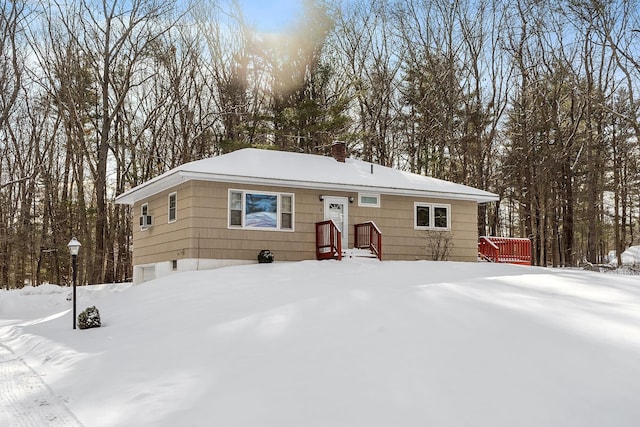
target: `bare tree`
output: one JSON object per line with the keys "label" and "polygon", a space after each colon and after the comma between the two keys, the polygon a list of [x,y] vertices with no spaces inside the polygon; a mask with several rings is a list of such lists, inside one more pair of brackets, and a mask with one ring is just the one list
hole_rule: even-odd
{"label": "bare tree", "polygon": [[18,47],[18,38],[21,31],[22,21],[25,17],[24,15],[25,7],[24,3],[15,1],[3,0],[0,4],[0,51],[3,55],[0,59],[0,128],[4,127],[7,121],[12,108],[16,101],[18,93],[21,88],[21,78],[23,73],[24,61]]}
{"label": "bare tree", "polygon": [[[7,288],[12,280],[11,274],[12,257],[23,266],[19,254],[20,248],[15,247],[19,237],[16,228],[20,225],[23,233],[26,218],[16,216],[17,200],[19,196],[24,203],[26,195],[24,189],[33,184],[33,174],[22,175],[27,167],[26,161],[21,163],[15,156],[22,154],[21,143],[15,133],[15,123],[11,122],[17,106],[21,89],[24,70],[24,52],[20,41],[23,31],[23,21],[26,17],[26,10],[24,1],[0,1],[0,190],[0,287],[3,283]],[[22,274],[17,279],[18,285],[22,285]]]}
{"label": "bare tree", "polygon": [[[52,8],[43,7],[48,11],[49,34],[58,33],[61,37],[50,40],[53,45],[65,40],[74,56],[67,55],[64,49],[56,49],[58,58],[69,57],[73,61],[66,63],[58,61],[68,75],[75,75],[74,80],[82,79],[81,93],[71,93],[74,87],[58,83],[69,99],[66,105],[80,105],[73,108],[71,116],[74,120],[67,135],[71,141],[78,142],[92,176],[93,186],[93,196],[91,200],[95,203],[94,229],[91,235],[92,244],[86,246],[94,250],[88,265],[87,280],[91,283],[103,282],[106,268],[105,259],[109,237],[109,214],[108,201],[114,195],[108,191],[107,177],[109,164],[122,141],[116,131],[116,124],[132,90],[150,76],[144,74],[144,62],[156,40],[174,26],[174,4],[170,2],[156,2],[149,0],[119,1],[98,1],[82,0],[74,4],[55,2]],[[77,177],[82,176],[83,171],[76,167],[74,172]],[[61,74],[50,73],[55,83]],[[93,134],[85,134],[88,126],[93,127]],[[44,52],[42,58],[49,56]],[[81,163],[76,161],[74,167]]]}
{"label": "bare tree", "polygon": [[392,24],[393,18],[390,5],[385,0],[378,0],[371,2],[361,1],[352,3],[344,7],[337,19],[335,49],[342,58],[340,74],[350,83],[350,90],[353,103],[351,113],[353,118],[355,141],[350,149],[366,160],[388,165],[396,163],[396,142],[394,131],[399,121],[399,94],[397,90],[400,80],[402,48],[394,34]]}

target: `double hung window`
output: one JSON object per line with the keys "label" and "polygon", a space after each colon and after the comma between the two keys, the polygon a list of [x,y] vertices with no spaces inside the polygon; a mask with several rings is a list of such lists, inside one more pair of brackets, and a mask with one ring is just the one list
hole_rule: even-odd
{"label": "double hung window", "polygon": [[178,193],[174,192],[168,195],[168,222],[171,223],[176,221],[177,217],[177,194]]}
{"label": "double hung window", "polygon": [[149,215],[149,207],[148,203],[145,203],[141,205],[141,214],[139,219],[139,223],[142,231],[144,231],[148,229],[152,224],[153,220],[151,215]]}

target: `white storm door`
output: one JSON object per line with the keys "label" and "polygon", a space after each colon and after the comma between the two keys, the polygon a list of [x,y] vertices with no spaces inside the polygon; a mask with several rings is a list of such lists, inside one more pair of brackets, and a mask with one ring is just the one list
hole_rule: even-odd
{"label": "white storm door", "polygon": [[342,233],[342,245],[343,249],[347,249],[348,247],[348,199],[345,197],[340,197],[324,196],[324,219],[327,220],[332,219],[336,224],[338,228]]}

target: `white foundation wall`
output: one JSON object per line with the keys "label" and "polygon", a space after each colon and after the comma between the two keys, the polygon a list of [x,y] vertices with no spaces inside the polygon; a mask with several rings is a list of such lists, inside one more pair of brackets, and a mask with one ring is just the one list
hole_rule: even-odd
{"label": "white foundation wall", "polygon": [[159,277],[165,277],[178,272],[201,270],[206,270],[238,265],[254,264],[258,261],[227,259],[191,259],[182,259],[176,260],[176,267],[174,270],[174,261],[161,262],[134,266],[133,271],[133,284],[136,285],[152,280]]}

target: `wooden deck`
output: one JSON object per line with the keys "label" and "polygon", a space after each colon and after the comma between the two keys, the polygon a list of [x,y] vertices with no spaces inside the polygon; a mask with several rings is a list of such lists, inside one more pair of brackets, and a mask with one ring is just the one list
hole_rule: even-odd
{"label": "wooden deck", "polygon": [[490,236],[482,236],[479,241],[478,248],[479,259],[490,262],[515,264],[524,265],[531,265],[531,241],[526,238],[510,238]]}

